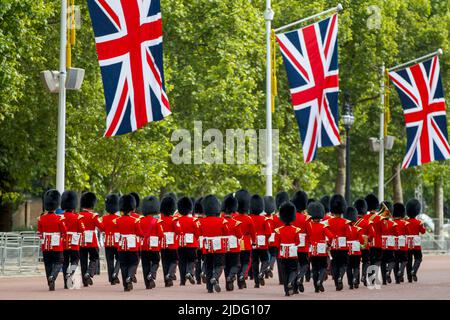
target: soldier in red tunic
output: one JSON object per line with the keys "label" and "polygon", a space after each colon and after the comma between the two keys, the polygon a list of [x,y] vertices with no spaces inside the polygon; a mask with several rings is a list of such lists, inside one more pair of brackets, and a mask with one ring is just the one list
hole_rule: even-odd
{"label": "soldier in red tunic", "polygon": [[241,222],[241,228],[243,236],[240,242],[240,246],[241,250],[240,255],[240,261],[241,265],[240,268],[237,282],[239,289],[246,288],[246,282],[248,271],[250,264],[250,260],[252,247],[252,243],[255,243],[256,240],[255,229],[253,221],[248,214],[250,202],[250,195],[247,190],[241,189],[235,193],[235,196],[238,201],[238,206],[237,213],[232,217]]}
{"label": "soldier in red tunic", "polygon": [[270,225],[267,218],[263,215],[264,209],[264,201],[262,197],[258,195],[253,195],[250,200],[250,217],[252,218],[255,228],[256,240],[253,245],[252,256],[252,266],[253,278],[255,283],[254,287],[257,288],[266,284],[264,279],[266,270],[269,268],[268,241],[271,234]]}
{"label": "soldier in red tunic", "polygon": [[199,225],[200,230],[200,234],[203,238],[203,244],[206,250],[205,259],[206,285],[208,293],[220,292],[221,288],[219,284],[219,280],[224,268],[226,248],[226,244],[225,237],[229,232],[225,219],[220,217],[220,201],[213,195],[208,195],[203,199],[202,204],[206,217],[202,219]]}
{"label": "soldier in red tunic", "polygon": [[122,215],[116,219],[117,229],[120,234],[120,238],[118,250],[119,252],[119,259],[124,291],[131,291],[133,288],[133,279],[135,277],[139,262],[139,254],[138,237],[142,237],[143,235],[140,225],[139,220],[130,216],[130,214],[136,207],[136,203],[135,199],[132,195],[128,194],[121,197],[119,203],[120,210]]}
{"label": "soldier in red tunic", "polygon": [[292,223],[296,218],[296,208],[291,202],[285,202],[281,205],[279,213],[280,221],[284,224],[274,229],[275,233],[275,242],[279,248],[279,254],[278,258],[282,266],[283,280],[285,295],[288,296],[293,295],[297,286],[297,266],[298,262],[297,247],[300,241],[299,233],[301,232],[300,228],[293,226]]}
{"label": "soldier in red tunic", "polygon": [[120,234],[117,229],[117,225],[116,220],[120,215],[119,208],[119,196],[116,194],[108,194],[105,200],[105,208],[106,214],[102,218],[104,229],[104,234],[105,244],[104,242],[105,250],[105,256],[107,264],[108,278],[111,285],[119,284],[120,282],[118,276],[120,269],[120,265],[118,255],[118,247],[120,238]]}
{"label": "soldier in red tunic", "polygon": [[[197,252],[195,266],[195,276],[196,282],[199,286],[202,282],[202,277],[204,281],[205,284],[206,282],[206,278],[204,270],[204,266],[203,259],[204,261],[203,252],[204,249],[202,245],[203,243],[202,238],[203,237],[199,236],[199,247],[197,248]],[[203,208],[201,203],[203,198],[201,196],[200,198],[196,200],[194,206],[194,210],[195,216],[200,223],[202,218],[204,218]]]}
{"label": "soldier in red tunic", "polygon": [[85,230],[82,236],[80,252],[80,258],[81,270],[83,277],[83,285],[87,287],[94,284],[92,278],[94,277],[99,259],[99,247],[96,228],[103,230],[103,224],[100,219],[98,214],[93,211],[97,201],[95,194],[91,192],[87,192],[82,195],[80,201],[80,215],[85,228]]}
{"label": "soldier in red tunic", "polygon": [[84,231],[84,225],[81,220],[79,215],[75,211],[77,207],[78,201],[76,192],[72,191],[64,191],[61,197],[61,209],[64,210],[64,221],[67,228],[67,233],[64,239],[64,254],[63,252],[64,260],[62,268],[64,279],[64,288],[67,289],[72,288],[73,284],[72,276],[74,275],[80,259],[79,248],[81,235]]}
{"label": "soldier in red tunic", "polygon": [[381,215],[377,214],[377,211],[379,207],[379,200],[374,194],[370,194],[366,196],[365,200],[367,204],[368,213],[365,217],[371,225],[373,234],[372,241],[370,245],[370,264],[380,267],[382,260],[382,223],[384,219]]}
{"label": "soldier in red tunic", "polygon": [[330,200],[330,211],[334,217],[327,220],[330,230],[335,236],[332,242],[331,251],[332,260],[331,263],[333,277],[337,291],[341,291],[343,288],[343,278],[347,268],[348,260],[348,250],[347,240],[350,236],[350,226],[349,228],[350,221],[349,221],[341,216],[346,212],[347,206],[346,201],[341,194],[334,194]]}
{"label": "soldier in red tunic", "polygon": [[225,223],[228,231],[226,235],[226,239],[227,249],[225,255],[225,266],[224,270],[226,282],[226,290],[230,291],[234,290],[234,282],[237,278],[237,273],[239,272],[240,264],[239,258],[240,252],[240,247],[239,242],[242,237],[241,222],[233,218],[233,214],[236,212],[238,205],[237,199],[231,194],[226,196],[223,203],[222,216],[225,220]]}
{"label": "soldier in red tunic", "polygon": [[271,234],[268,240],[269,244],[269,266],[267,269],[265,277],[268,278],[273,278],[273,273],[274,267],[278,257],[278,246],[275,241],[275,229],[282,226],[284,224],[280,220],[278,215],[276,213],[277,209],[276,207],[276,203],[275,199],[271,196],[265,196],[264,199],[265,215],[270,227]]}
{"label": "soldier in red tunic", "polygon": [[393,207],[393,217],[396,224],[395,228],[396,244],[396,249],[394,253],[395,263],[394,269],[396,284],[399,284],[404,281],[404,271],[407,263],[407,259],[408,247],[406,241],[406,227],[408,223],[405,219],[406,211],[405,206],[401,203],[395,203]]}
{"label": "soldier in red tunic", "polygon": [[356,208],[352,207],[348,207],[344,218],[350,221],[350,233],[347,239],[348,249],[349,249],[348,254],[349,255],[347,269],[347,276],[348,284],[350,289],[358,289],[360,281],[361,248],[365,242],[364,233],[363,229],[355,225],[358,220],[358,214]]}
{"label": "soldier in red tunic", "polygon": [[44,196],[44,208],[45,212],[38,218],[38,232],[41,238],[44,263],[48,286],[50,291],[55,291],[55,282],[60,271],[63,260],[63,240],[66,236],[67,229],[64,223],[65,218],[54,213],[59,208],[61,197],[57,190],[48,190]]}
{"label": "soldier in red tunic", "polygon": [[361,255],[362,269],[361,278],[364,285],[367,286],[367,271],[370,261],[370,254],[369,250],[370,248],[370,244],[373,239],[373,229],[369,221],[366,217],[367,217],[367,202],[363,199],[358,199],[354,202],[354,206],[357,211],[358,215],[358,220],[353,225],[362,229],[361,231],[365,239],[364,243],[361,248]]}
{"label": "soldier in red tunic", "polygon": [[142,210],[144,217],[140,219],[140,224],[143,234],[141,250],[141,259],[144,281],[146,289],[151,289],[156,287],[155,283],[158,267],[159,269],[160,257],[160,245],[164,235],[162,225],[162,220],[154,217],[159,214],[160,208],[160,203],[157,197],[150,196],[143,199]]}
{"label": "soldier in red tunic", "polygon": [[[277,221],[281,222],[279,218],[279,211],[281,207],[282,203],[289,202],[289,195],[286,191],[282,191],[276,194],[275,200],[276,204],[277,212],[278,213],[274,215],[277,217]],[[281,263],[277,257],[277,269],[278,273],[279,285],[284,285],[283,275]]]}
{"label": "soldier in red tunic", "polygon": [[385,218],[382,224],[382,243],[383,255],[381,267],[382,275],[383,285],[385,285],[392,282],[391,273],[394,268],[395,264],[394,252],[396,248],[396,232],[395,230],[396,224],[391,218],[391,214],[393,207],[391,203],[387,201],[382,202],[388,209],[385,214]]}
{"label": "soldier in red tunic", "polygon": [[327,244],[329,244],[335,236],[329,229],[328,225],[328,221],[322,221],[325,213],[325,210],[322,204],[318,202],[313,202],[308,206],[307,210],[311,218],[306,225],[306,231],[309,243],[310,243],[310,258],[312,270],[312,276],[314,283],[315,293],[324,292],[323,282],[326,274],[327,262]]}
{"label": "soldier in red tunic", "polygon": [[194,273],[194,268],[196,257],[196,253],[198,246],[199,228],[198,223],[198,219],[192,215],[193,209],[193,204],[190,198],[186,197],[182,197],[178,201],[177,205],[180,216],[176,222],[179,228],[179,233],[177,234],[179,241],[178,253],[179,261],[180,283],[181,287],[185,285],[187,279],[191,284],[195,284]]}
{"label": "soldier in red tunic", "polygon": [[406,227],[407,240],[408,248],[408,261],[406,266],[408,282],[417,281],[417,273],[420,266],[422,260],[421,239],[420,234],[424,234],[426,231],[422,221],[418,220],[416,217],[420,214],[421,210],[421,206],[420,202],[416,199],[412,199],[407,202],[406,207],[406,213],[409,217],[407,221],[408,223]]}

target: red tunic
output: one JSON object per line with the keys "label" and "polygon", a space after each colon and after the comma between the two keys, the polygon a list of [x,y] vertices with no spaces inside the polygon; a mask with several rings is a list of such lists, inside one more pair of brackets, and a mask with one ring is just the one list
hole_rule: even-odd
{"label": "red tunic", "polygon": [[241,228],[241,222],[236,220],[231,217],[222,216],[224,219],[227,230],[226,235],[225,233],[226,240],[227,252],[234,253],[239,252],[241,251],[240,244],[240,240],[243,236]]}
{"label": "red tunic", "polygon": [[105,235],[105,247],[118,247],[120,238],[120,234],[118,230],[116,220],[119,216],[115,214],[108,214],[102,217],[102,221],[104,228],[103,230]]}
{"label": "red tunic", "polygon": [[267,220],[269,224],[271,230],[271,234],[268,241],[269,243],[269,247],[278,247],[278,245],[275,240],[275,229],[279,228],[279,227],[283,226],[283,224],[279,218],[278,214],[273,214],[271,215],[266,215]]}
{"label": "red tunic", "polygon": [[327,243],[329,244],[335,236],[330,230],[328,226],[328,221],[317,222],[310,219],[306,225],[306,230],[307,236],[309,240],[310,245],[310,249],[309,256],[327,256],[326,247],[327,249]]}
{"label": "red tunic", "polygon": [[38,218],[38,230],[41,240],[42,247],[42,251],[63,251],[63,240],[66,235],[67,229],[64,222],[65,219],[64,216],[56,215],[54,212],[44,213],[44,214]]}
{"label": "red tunic", "polygon": [[366,215],[369,222],[372,226],[373,233],[373,237],[372,241],[371,246],[375,248],[382,248],[382,228],[383,220],[385,220],[385,218],[379,215],[378,216],[374,210],[370,214]]}
{"label": "red tunic", "polygon": [[426,231],[425,226],[424,228],[423,222],[415,218],[409,218],[407,221],[408,223],[406,227],[407,241],[408,245],[408,249],[421,250],[421,241],[420,234],[424,234]]}
{"label": "red tunic", "polygon": [[396,224],[395,222],[389,219],[384,219],[382,225],[382,249],[385,250],[396,250],[396,232],[395,228]]}
{"label": "red tunic", "polygon": [[85,230],[82,236],[81,247],[88,248],[99,248],[97,236],[96,227],[101,230],[103,230],[103,224],[100,220],[98,214],[88,211],[81,211],[80,214],[83,223],[85,227]]}
{"label": "red tunic", "polygon": [[164,236],[161,243],[161,249],[169,249],[176,250],[178,247],[178,240],[177,235],[181,232],[179,228],[176,224],[178,217],[172,216],[161,215],[161,225],[163,229],[164,233]]}
{"label": "red tunic", "polygon": [[251,214],[250,216],[253,221],[255,229],[255,234],[256,236],[254,244],[255,245],[257,249],[268,249],[268,240],[271,234],[271,231],[270,224],[266,217],[262,215],[257,215]]}
{"label": "red tunic", "polygon": [[143,234],[140,226],[139,219],[137,219],[127,215],[122,215],[124,216],[119,217],[115,220],[117,224],[117,229],[121,236],[120,238],[118,250],[121,251],[128,251],[135,252],[139,251],[139,247],[138,239],[143,236]]}
{"label": "red tunic", "polygon": [[131,212],[130,211],[129,216],[134,218],[137,219],[141,218],[142,216],[136,212]]}
{"label": "red tunic", "polygon": [[74,212],[65,212],[64,215],[65,221],[64,219],[65,226],[66,224],[67,232],[66,237],[64,237],[64,250],[71,250],[78,251],[80,246],[81,235],[82,235],[85,229],[82,220],[81,216]]}
{"label": "red tunic", "polygon": [[164,238],[164,234],[162,224],[162,220],[149,215],[144,217],[140,219],[140,224],[143,235],[142,241],[142,245],[141,250],[146,251],[160,251],[162,239]]}
{"label": "red tunic", "polygon": [[331,250],[349,250],[347,243],[347,240],[350,236],[350,221],[341,217],[334,217],[327,220],[330,230],[335,236],[332,242],[331,246]]}
{"label": "red tunic", "polygon": [[252,249],[252,243],[255,243],[256,241],[255,227],[252,218],[248,215],[240,213],[235,213],[233,216],[234,219],[241,222],[241,228],[243,235],[242,240],[241,238],[240,245],[241,251],[247,251]]}
{"label": "red tunic", "polygon": [[176,224],[178,228],[177,236],[178,236],[179,247],[194,248],[198,248],[199,244],[198,241],[198,237],[200,236],[199,232],[198,219],[190,215],[182,216],[182,215],[176,220]]}
{"label": "red tunic", "polygon": [[224,218],[218,217],[209,216],[202,219],[199,225],[199,230],[203,240],[203,247],[205,250],[206,254],[211,253],[226,253],[226,249],[227,244],[225,238],[229,232],[226,222]]}
{"label": "red tunic", "polygon": [[291,259],[295,260],[298,259],[297,251],[297,247],[300,243],[300,239],[299,235],[301,231],[300,228],[296,227],[292,225],[285,225],[275,229],[275,242],[279,248],[279,253],[278,258],[283,259]]}
{"label": "red tunic", "polygon": [[308,221],[309,221],[311,217],[305,212],[297,212],[295,221],[291,224],[294,226],[300,228],[298,252],[309,252],[310,245],[308,239],[306,235],[306,225]]}
{"label": "red tunic", "polygon": [[347,239],[347,243],[349,250],[349,255],[352,255],[357,256],[361,255],[361,247],[365,242],[364,232],[363,229],[354,225],[351,224],[349,225],[350,231],[349,235]]}
{"label": "red tunic", "polygon": [[408,248],[406,239],[407,233],[406,227],[409,223],[404,219],[402,218],[398,218],[396,219],[395,220],[396,224],[395,228],[396,242],[396,250],[407,251],[408,251]]}
{"label": "red tunic", "polygon": [[371,224],[368,219],[368,215],[363,216],[365,217],[360,218],[355,222],[354,226],[358,227],[362,229],[361,232],[363,234],[365,241],[365,246],[362,250],[367,250],[370,248],[370,244],[373,240],[374,234],[373,230],[373,226]]}

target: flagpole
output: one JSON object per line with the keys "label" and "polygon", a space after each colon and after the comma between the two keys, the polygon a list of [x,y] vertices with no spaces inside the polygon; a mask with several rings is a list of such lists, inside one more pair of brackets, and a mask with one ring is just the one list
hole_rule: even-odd
{"label": "flagpole", "polygon": [[266,23],[266,196],[272,196],[272,176],[273,172],[272,167],[273,163],[272,158],[272,107],[271,103],[272,99],[272,86],[271,79],[272,81],[271,50],[271,23],[274,17],[274,13],[271,7],[271,0],[266,0],[266,9],[264,15]]}
{"label": "flagpole", "polygon": [[66,63],[67,23],[67,0],[61,0],[61,15],[60,38],[60,59],[59,82],[59,93],[58,116],[57,150],[57,158],[56,181],[56,188],[61,194],[64,190],[65,170],[65,133],[66,111],[66,90],[65,86],[66,78]]}
{"label": "flagpole", "polygon": [[385,89],[385,66],[384,61],[381,68],[381,84],[380,97],[381,107],[380,122],[379,141],[380,145],[379,156],[379,171],[378,192],[378,198],[380,202],[384,200],[384,119]]}
{"label": "flagpole", "polygon": [[318,17],[335,11],[339,12],[343,10],[343,6],[340,4],[339,4],[335,7],[327,10],[308,17],[304,18],[301,19],[286,25],[275,29],[275,32],[278,33],[278,32],[286,29],[298,24],[314,19]]}
{"label": "flagpole", "polygon": [[440,56],[443,54],[443,50],[442,49],[438,49],[438,50],[434,52],[418,58],[410,61],[393,67],[388,69],[390,71],[395,71],[403,68],[408,66],[409,65],[418,63],[422,62],[427,59],[433,57],[437,55]]}

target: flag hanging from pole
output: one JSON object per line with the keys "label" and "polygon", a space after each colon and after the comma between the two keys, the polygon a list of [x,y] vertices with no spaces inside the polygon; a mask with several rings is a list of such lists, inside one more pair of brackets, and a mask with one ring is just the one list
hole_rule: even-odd
{"label": "flag hanging from pole", "polygon": [[340,137],[338,127],[338,94],[339,88],[338,65],[338,46],[337,42],[338,28],[338,13],[313,24],[297,30],[276,35],[280,47],[287,73],[293,105],[301,136],[304,162],[308,163],[316,158],[317,148],[340,145]]}
{"label": "flag hanging from pole", "polygon": [[397,90],[403,107],[407,137],[407,151],[402,164],[403,170],[409,167],[418,166],[433,161],[450,159],[450,146],[448,142],[448,138],[446,112],[446,108],[442,83],[440,72],[439,60],[436,56],[428,60],[398,71],[393,71],[389,73],[390,78]]}
{"label": "flag hanging from pole", "polygon": [[104,135],[108,137],[125,134],[138,130],[150,122],[162,120],[171,113],[164,82],[163,65],[162,30],[162,21],[160,9],[160,0],[88,0],[88,5],[94,31],[97,51],[103,81],[107,116],[107,127]]}

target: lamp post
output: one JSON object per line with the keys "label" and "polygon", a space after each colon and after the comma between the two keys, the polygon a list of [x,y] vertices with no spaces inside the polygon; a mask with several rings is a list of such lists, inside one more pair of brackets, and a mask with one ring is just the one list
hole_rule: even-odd
{"label": "lamp post", "polygon": [[350,179],[350,137],[349,132],[355,120],[352,111],[352,107],[349,101],[350,99],[347,91],[344,95],[343,111],[343,115],[342,117],[346,133],[346,175],[345,196],[346,200],[349,206],[351,202]]}

